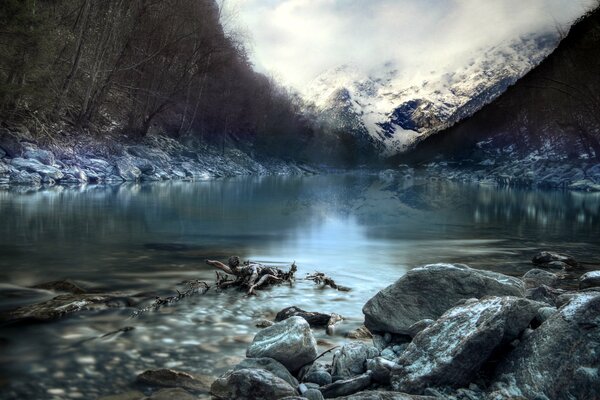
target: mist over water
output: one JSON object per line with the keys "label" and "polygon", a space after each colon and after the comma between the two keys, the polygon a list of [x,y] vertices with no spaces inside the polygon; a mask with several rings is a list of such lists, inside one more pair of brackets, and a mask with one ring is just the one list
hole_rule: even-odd
{"label": "mist over water", "polygon": [[[530,257],[540,248],[569,253],[579,260],[600,263],[600,194],[505,189],[362,174],[307,177],[256,177],[200,182],[70,188],[56,187],[40,191],[15,188],[0,192],[0,311],[52,297],[52,292],[27,289],[31,285],[63,278],[76,279],[92,289],[146,294],[149,299],[174,294],[177,283],[187,279],[214,280],[214,271],[203,263],[206,258],[225,259],[232,255],[285,268],[296,260],[299,280],[294,287],[276,287],[251,298],[236,290],[187,298],[172,306],[131,319],[132,308],[84,312],[54,323],[0,328],[0,381],[5,383],[0,398],[64,398],[60,393],[82,393],[86,398],[126,391],[137,373],[147,369],[169,367],[207,375],[217,375],[239,360],[256,331],[255,320],[272,317],[282,308],[295,305],[310,311],[334,312],[347,317],[334,337],[318,331],[322,351],[343,340],[344,333],[362,324],[361,306],[374,294],[403,275],[409,269],[426,263],[457,262],[519,276],[531,268]],[[353,291],[346,293],[317,287],[301,278],[316,270],[324,272]],[[100,339],[101,335],[131,325],[136,330]]]}

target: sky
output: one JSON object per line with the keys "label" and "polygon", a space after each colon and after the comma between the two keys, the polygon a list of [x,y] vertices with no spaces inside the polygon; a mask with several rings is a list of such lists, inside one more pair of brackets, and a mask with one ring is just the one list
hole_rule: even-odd
{"label": "sky", "polygon": [[441,66],[448,68],[468,53],[525,35],[569,26],[572,21],[583,14],[595,0],[226,0],[235,17],[235,27],[247,36],[251,59],[257,70],[273,76],[284,84],[302,90],[322,72],[346,64],[368,71],[391,61],[401,70],[432,69]]}

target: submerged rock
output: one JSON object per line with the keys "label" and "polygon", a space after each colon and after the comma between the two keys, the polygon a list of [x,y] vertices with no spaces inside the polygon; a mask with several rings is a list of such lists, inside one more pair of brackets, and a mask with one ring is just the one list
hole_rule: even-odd
{"label": "submerged rock", "polygon": [[538,265],[547,265],[553,262],[560,262],[572,267],[577,267],[578,263],[571,257],[567,255],[557,253],[548,251],[541,251],[532,258],[532,263]]}
{"label": "submerged rock", "polygon": [[241,369],[228,372],[213,382],[211,389],[211,393],[216,399],[231,400],[252,400],[257,399],[274,400],[289,396],[295,396],[299,393],[288,383],[267,370],[261,369]]}
{"label": "submerged rock", "polygon": [[532,288],[538,287],[542,285],[552,287],[557,284],[558,279],[558,275],[539,269],[532,269],[525,274],[522,278],[525,283],[527,289]]}
{"label": "submerged rock", "polygon": [[379,352],[375,347],[359,342],[354,342],[352,343],[346,344],[340,349],[335,351],[332,363],[332,370],[331,374],[335,378],[347,379],[357,375],[363,374],[367,369],[366,363],[368,359],[371,359],[378,356]]}
{"label": "submerged rock", "polygon": [[593,287],[600,287],[600,271],[593,271],[583,274],[579,279],[579,285],[580,289],[583,289]]}
{"label": "submerged rock", "polygon": [[247,350],[247,357],[254,358],[266,357],[275,359],[281,363],[290,371],[295,371],[304,365],[312,361],[317,357],[317,344],[307,321],[300,317],[292,317],[277,323],[258,332],[253,341]]}
{"label": "submerged rock", "polygon": [[155,386],[181,388],[193,391],[196,391],[208,393],[213,378],[205,376],[195,375],[185,372],[168,369],[161,369],[157,370],[148,370],[137,376],[136,380],[139,383],[150,386]]}
{"label": "submerged rock", "polygon": [[432,325],[417,335],[398,359],[397,366],[392,372],[392,387],[397,391],[420,394],[428,387],[438,387],[447,386],[458,387],[468,384],[479,369],[489,358],[495,350],[517,338],[530,324],[543,304],[517,297],[492,297],[458,306],[446,312]]}
{"label": "submerged rock", "polygon": [[31,288],[39,289],[50,290],[75,294],[83,294],[87,292],[74,282],[70,280],[59,280],[55,281],[47,282],[33,286]]}
{"label": "submerged rock", "polygon": [[299,384],[295,377],[291,375],[284,365],[277,361],[271,358],[247,358],[242,361],[234,367],[234,370],[247,369],[262,369],[270,372],[287,382],[292,386],[295,387]]}
{"label": "submerged rock", "polygon": [[493,399],[507,399],[517,397],[532,399],[600,399],[600,376],[598,372],[600,367],[600,293],[591,292],[578,295],[542,324],[501,362],[497,369],[497,381],[493,387]]}
{"label": "submerged rock", "polygon": [[414,395],[403,393],[388,391],[378,391],[366,391],[347,396],[342,397],[338,397],[337,400],[440,400],[439,397],[426,396]]}
{"label": "submerged rock", "polygon": [[470,298],[480,298],[486,296],[517,296],[522,297],[524,293],[524,284],[521,280],[498,273],[473,269],[465,265],[439,264],[433,264],[411,270],[405,275],[393,284],[381,291],[367,302],[363,308],[365,316],[365,324],[370,331],[388,332],[405,335],[410,335],[412,325],[424,319],[436,319],[458,302]]}

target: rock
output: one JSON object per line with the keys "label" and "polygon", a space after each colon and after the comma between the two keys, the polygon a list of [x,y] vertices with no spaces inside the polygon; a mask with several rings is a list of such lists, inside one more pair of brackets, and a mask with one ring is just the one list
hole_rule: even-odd
{"label": "rock", "polygon": [[153,394],[149,397],[145,397],[140,400],[196,400],[199,398],[189,393],[183,389],[179,388],[173,388],[171,389],[164,389],[160,390]]}
{"label": "rock", "polygon": [[101,310],[109,308],[129,306],[131,305],[130,299],[124,295],[114,294],[64,294],[43,302],[25,306],[6,312],[0,315],[0,320],[11,323],[20,322],[45,322],[58,319],[66,315],[85,310]]}
{"label": "rock", "polygon": [[453,306],[459,301],[470,298],[480,298],[486,296],[524,296],[524,283],[519,279],[493,272],[472,269],[465,265],[439,264],[433,264],[411,270],[392,285],[381,291],[367,302],[363,308],[365,316],[365,324],[371,332],[379,331],[405,335],[411,334],[409,328],[415,323],[424,319],[436,319]]}
{"label": "rock", "polygon": [[256,321],[255,326],[259,328],[265,328],[274,325],[274,322],[265,319],[261,319],[261,320]]}
{"label": "rock", "polygon": [[536,317],[537,320],[540,324],[544,322],[554,315],[557,311],[558,310],[554,307],[543,307],[539,309],[538,310]]}
{"label": "rock", "polygon": [[304,365],[314,360],[317,356],[317,345],[314,337],[306,320],[300,317],[293,317],[277,323],[258,332],[253,341],[247,350],[247,357],[252,358],[256,358],[265,357],[272,358],[282,363],[289,371],[294,372]]}
{"label": "rock", "polygon": [[35,159],[13,158],[10,163],[13,167],[22,170],[32,173],[38,173],[42,178],[46,177],[50,178],[54,180],[59,180],[65,176],[58,168],[51,166],[43,164],[39,161]]}
{"label": "rock", "polygon": [[391,372],[395,365],[395,362],[389,360],[382,357],[376,357],[367,361],[367,370],[371,372],[373,380],[386,386],[390,384]]}
{"label": "rock", "polygon": [[577,267],[578,264],[572,257],[565,255],[553,252],[545,251],[541,251],[532,258],[532,263],[538,265],[542,265],[558,261],[566,264],[572,267]]}
{"label": "rock", "polygon": [[334,379],[347,379],[362,374],[366,371],[366,360],[379,356],[379,352],[375,347],[367,345],[361,342],[354,342],[343,345],[341,349],[335,351],[332,363],[332,370],[331,374]]}
{"label": "rock", "polygon": [[1,148],[0,149],[0,159],[4,158],[6,156],[6,152]]}
{"label": "rock", "polygon": [[24,146],[21,142],[21,140],[18,135],[12,132],[2,129],[0,132],[0,147],[7,156],[11,158],[21,157],[24,151]]}
{"label": "rock", "polygon": [[398,359],[397,366],[392,372],[391,380],[393,389],[398,391],[419,394],[428,387],[441,387],[446,386],[459,387],[468,384],[480,368],[496,350],[517,338],[528,326],[543,305],[523,298],[515,297],[491,297],[475,302],[456,307],[446,312],[432,325],[417,335]]}
{"label": "rock", "polygon": [[128,181],[135,181],[139,180],[139,179],[142,174],[141,170],[137,167],[135,165],[132,159],[128,157],[122,157],[116,160],[116,167],[117,173],[123,180]]}
{"label": "rock", "polygon": [[408,332],[409,336],[413,337],[413,338],[419,333],[434,323],[435,321],[431,319],[425,319],[418,321],[412,325],[408,328]]}
{"label": "rock", "polygon": [[543,285],[532,289],[528,289],[526,292],[526,298],[532,300],[546,303],[552,306],[558,306],[558,298],[566,292],[561,289],[556,289]]}
{"label": "rock", "polygon": [[130,391],[128,392],[127,392],[115,395],[104,396],[99,398],[98,400],[140,400],[144,398],[145,397],[143,393],[139,391]]}
{"label": "rock", "polygon": [[393,349],[389,347],[382,350],[380,356],[388,360],[393,361],[397,359],[397,355],[393,350]]}
{"label": "rock", "polygon": [[314,383],[320,386],[324,386],[332,383],[332,377],[330,373],[326,370],[324,366],[320,364],[315,362],[309,367],[307,372],[303,375],[302,381],[306,383]]}
{"label": "rock", "polygon": [[45,165],[52,166],[55,164],[55,157],[53,153],[47,150],[43,150],[35,147],[30,147],[24,152],[23,157],[29,159],[36,160]]}
{"label": "rock", "polygon": [[298,316],[304,318],[308,322],[311,327],[325,327],[329,324],[332,314],[327,314],[316,312],[310,312],[306,311],[294,306],[288,307],[278,312],[275,318],[275,322],[279,322],[294,316]]}
{"label": "rock", "polygon": [[525,283],[526,289],[538,287],[544,285],[551,287],[555,286],[558,280],[558,275],[539,269],[532,269],[523,275],[522,279]]}
{"label": "rock", "polygon": [[592,181],[588,179],[582,179],[576,181],[572,183],[568,186],[568,189],[577,191],[596,192],[600,191],[600,184],[595,183]]}
{"label": "rock", "polygon": [[39,174],[35,173],[30,173],[26,171],[20,171],[10,172],[10,184],[23,185],[40,186],[42,182],[42,178]]}
{"label": "rock", "polygon": [[316,389],[307,389],[302,395],[305,399],[310,400],[322,400],[325,398],[324,397],[320,390]]}
{"label": "rock", "polygon": [[273,400],[288,396],[297,396],[297,391],[285,381],[266,370],[262,369],[241,369],[228,372],[214,382],[211,387],[211,393],[216,399],[247,400],[260,399],[269,400]]}
{"label": "rock", "polygon": [[61,180],[61,182],[68,183],[84,183],[88,182],[88,177],[86,173],[80,168],[76,166],[72,166],[64,169],[63,172],[64,176]]}
{"label": "rock", "polygon": [[370,371],[361,375],[345,380],[340,380],[326,386],[319,388],[325,398],[336,398],[342,396],[347,396],[363,390],[370,386],[372,382],[372,375]]}
{"label": "rock", "polygon": [[210,391],[210,387],[212,380],[214,379],[206,376],[194,375],[185,372],[168,369],[161,369],[157,370],[149,370],[138,375],[136,379],[138,383],[150,386],[170,387],[187,389],[188,390],[207,393]]}
{"label": "rock", "polygon": [[337,400],[439,400],[444,399],[439,397],[412,395],[404,393],[376,390],[378,391],[366,391],[347,396],[337,398]]}
{"label": "rock", "polygon": [[295,387],[299,384],[295,377],[293,377],[283,364],[271,358],[248,358],[241,361],[236,367],[235,365],[234,370],[245,369],[261,369],[266,370],[272,373],[276,376],[282,379],[290,384],[291,386]]}
{"label": "rock", "polygon": [[363,325],[358,328],[349,332],[346,336],[347,338],[352,339],[371,339],[374,337],[373,336],[369,330]]}
{"label": "rock", "polygon": [[591,292],[578,295],[540,326],[505,358],[497,367],[496,382],[492,388],[496,399],[507,399],[511,396],[519,396],[530,399],[600,399],[600,377],[598,373],[600,366],[600,293]]}
{"label": "rock", "polygon": [[600,271],[593,271],[583,274],[579,279],[579,285],[580,289],[583,289],[593,287],[600,287]]}
{"label": "rock", "polygon": [[37,289],[50,290],[75,294],[83,294],[87,292],[74,282],[70,280],[59,280],[57,281],[53,281],[40,284],[31,287]]}

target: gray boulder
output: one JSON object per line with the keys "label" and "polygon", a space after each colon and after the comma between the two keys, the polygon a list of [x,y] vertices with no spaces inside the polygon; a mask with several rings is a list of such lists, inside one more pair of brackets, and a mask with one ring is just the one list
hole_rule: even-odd
{"label": "gray boulder", "polygon": [[555,252],[545,251],[541,251],[535,255],[532,259],[533,264],[545,266],[553,262],[558,262],[563,263],[571,267],[577,267],[578,263],[571,257],[567,255],[561,254]]}
{"label": "gray boulder", "polygon": [[128,157],[122,157],[116,160],[116,169],[117,173],[123,180],[128,181],[137,181],[142,174],[141,170],[137,167],[132,159]]}
{"label": "gray boulder", "polygon": [[565,290],[552,288],[545,285],[540,286],[535,288],[527,289],[526,292],[526,298],[532,300],[546,303],[552,306],[558,306],[559,297],[565,294]]}
{"label": "gray boulder", "polygon": [[50,166],[54,165],[56,160],[54,154],[47,150],[43,150],[36,147],[30,147],[24,152],[23,157],[29,159],[37,160],[43,164]]}
{"label": "gray boulder", "polygon": [[216,399],[233,400],[252,400],[256,399],[273,400],[280,399],[289,396],[297,396],[297,390],[284,380],[276,376],[272,373],[263,369],[240,369],[227,372],[222,376],[215,380],[211,386],[211,393]]}
{"label": "gray boulder", "polygon": [[583,289],[593,287],[600,287],[600,271],[593,271],[583,274],[579,279],[579,285],[580,289]]}
{"label": "gray boulder", "polygon": [[295,387],[299,384],[295,377],[293,377],[283,364],[271,358],[249,358],[242,360],[239,364],[234,367],[234,370],[247,369],[261,369],[266,370],[272,373],[276,376],[282,379],[290,384],[291,386]]}
{"label": "gray boulder", "polygon": [[42,178],[39,174],[35,173],[30,173],[26,171],[12,171],[9,175],[11,184],[22,185],[26,185],[39,186],[42,182]]}
{"label": "gray boulder", "polygon": [[372,384],[372,372],[367,372],[361,375],[353,377],[349,379],[336,381],[329,385],[319,388],[319,389],[325,398],[335,398],[343,396],[347,396],[366,389]]}
{"label": "gray boulder", "polygon": [[367,302],[363,308],[365,316],[365,324],[370,331],[388,332],[405,335],[410,335],[412,325],[424,319],[436,319],[458,302],[470,298],[480,298],[486,296],[524,296],[524,283],[518,279],[494,272],[472,269],[465,265],[441,264],[433,264],[411,270],[393,284],[381,291]]}
{"label": "gray boulder", "polygon": [[246,357],[253,358],[267,357],[275,359],[284,365],[289,371],[294,372],[317,357],[317,344],[307,321],[300,317],[292,317],[264,329],[257,333],[247,350]]}
{"label": "gray boulder", "polygon": [[60,180],[65,175],[57,168],[52,166],[46,165],[35,159],[15,158],[11,160],[11,165],[15,168],[26,171],[32,173],[36,173],[40,175],[44,178],[46,177],[55,180]]}
{"label": "gray boulder", "polygon": [[385,385],[389,385],[391,376],[391,372],[396,364],[394,362],[382,357],[376,357],[367,361],[367,370],[371,372],[374,381],[381,383]]}
{"label": "gray boulder", "polygon": [[415,323],[408,328],[408,332],[409,336],[414,337],[419,333],[434,323],[435,321],[431,319],[424,319]]}
{"label": "gray boulder", "polygon": [[450,386],[457,387],[468,384],[479,369],[488,359],[496,349],[516,339],[530,324],[543,304],[517,297],[491,297],[456,307],[446,312],[432,325],[417,335],[398,359],[397,366],[392,372],[391,380],[393,389],[398,391],[419,394],[429,386],[434,387]]}
{"label": "gray boulder", "polygon": [[507,399],[517,397],[532,399],[600,399],[600,376],[598,372],[600,367],[600,293],[590,292],[572,297],[570,301],[540,326],[503,360],[497,368],[496,382],[492,388],[494,399]]}
{"label": "gray boulder", "polygon": [[344,345],[341,349],[335,351],[332,363],[332,375],[335,379],[339,378],[343,379],[347,379],[365,372],[367,360],[379,356],[379,352],[375,347],[367,345],[361,342],[353,342]]}
{"label": "gray boulder", "polygon": [[302,382],[314,383],[320,386],[324,386],[332,383],[332,376],[321,363],[315,362],[309,367],[307,371],[302,378]]}
{"label": "gray boulder", "polygon": [[555,286],[558,281],[558,275],[539,269],[532,269],[523,275],[522,279],[525,283],[526,289],[538,287],[544,285],[551,287]]}
{"label": "gray boulder", "polygon": [[63,170],[64,177],[61,180],[61,182],[70,183],[85,183],[88,181],[88,177],[86,173],[82,169],[77,166],[71,166],[64,169]]}

